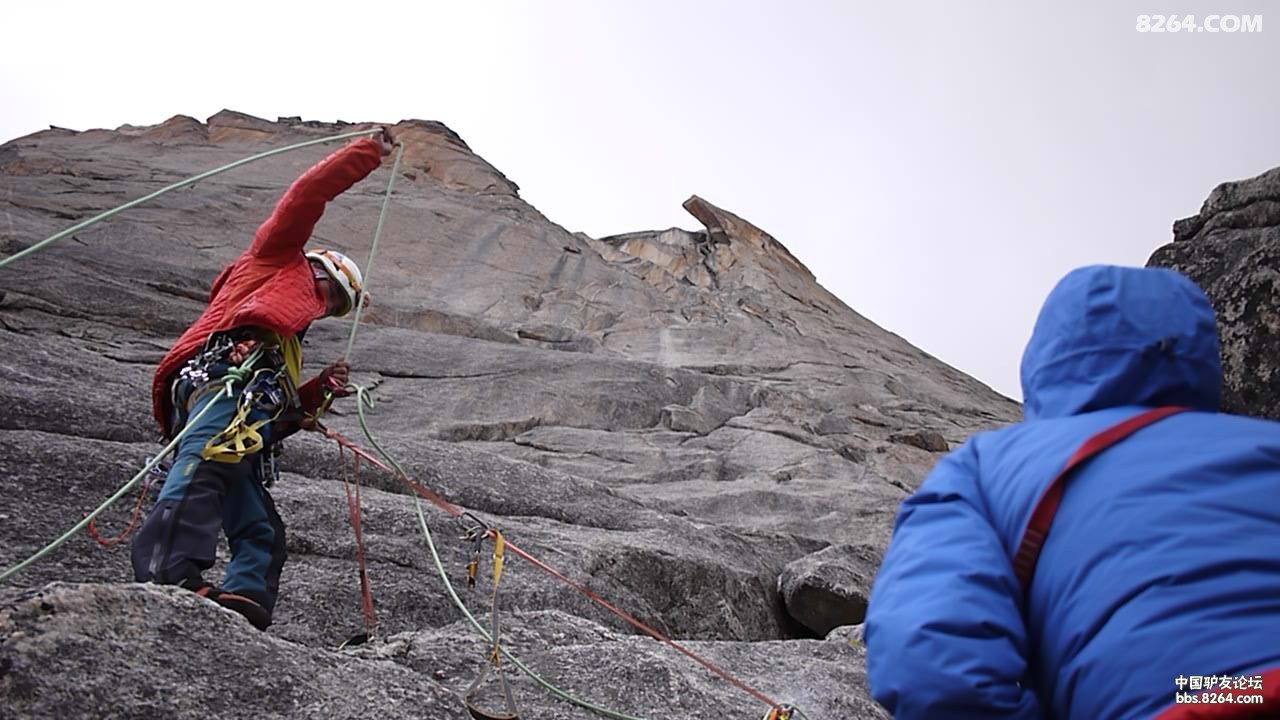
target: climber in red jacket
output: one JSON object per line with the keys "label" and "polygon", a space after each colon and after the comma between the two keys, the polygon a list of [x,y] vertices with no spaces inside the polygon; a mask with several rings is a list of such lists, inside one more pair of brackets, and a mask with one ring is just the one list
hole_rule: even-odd
{"label": "climber in red jacket", "polygon": [[[135,579],[182,586],[241,614],[260,630],[270,625],[285,553],[284,527],[267,490],[274,478],[274,460],[281,438],[314,421],[327,396],[345,397],[349,368],[344,361],[335,362],[305,383],[301,383],[301,338],[311,323],[319,318],[345,315],[363,301],[360,270],[347,256],[333,250],[303,251],[327,203],[375,170],[391,149],[392,138],[384,128],[377,136],[356,140],[322,160],[295,181],[257,231],[249,248],[218,275],[212,285],[208,307],[161,360],[152,383],[153,412],[162,432],[172,438],[199,414],[198,420],[179,444],[160,495],[131,547]],[[201,574],[214,564],[219,531],[225,531],[232,554],[221,587],[208,584]],[[231,394],[223,393],[229,371],[238,374]]]}

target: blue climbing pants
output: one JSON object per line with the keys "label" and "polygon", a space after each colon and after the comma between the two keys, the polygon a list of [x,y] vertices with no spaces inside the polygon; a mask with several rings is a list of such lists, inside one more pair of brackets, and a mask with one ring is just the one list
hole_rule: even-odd
{"label": "blue climbing pants", "polygon": [[[135,539],[132,548],[132,563],[136,581],[178,585],[195,591],[208,584],[202,574],[214,564],[220,530],[226,534],[231,553],[221,590],[249,597],[271,613],[277,597],[280,574],[286,558],[285,529],[259,472],[256,453],[232,464],[201,459],[201,451],[209,440],[227,427],[236,410],[237,398],[218,393],[199,401],[191,411],[192,419],[209,403],[214,405],[177,447],[177,455],[157,501]],[[265,449],[270,441],[268,423],[261,430]]]}

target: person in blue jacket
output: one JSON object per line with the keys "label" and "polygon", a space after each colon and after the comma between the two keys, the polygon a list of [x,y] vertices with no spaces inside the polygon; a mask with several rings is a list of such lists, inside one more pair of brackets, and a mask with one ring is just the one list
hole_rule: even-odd
{"label": "person in blue jacket", "polygon": [[[865,629],[869,686],[875,698],[897,718],[1042,718],[1097,720],[1187,716],[1175,693],[1196,690],[1189,677],[1263,678],[1268,703],[1280,702],[1280,423],[1217,413],[1222,379],[1215,317],[1205,295],[1187,278],[1170,270],[1093,266],[1070,272],[1047,297],[1021,363],[1025,422],[976,436],[944,458],[900,509],[890,546],[873,587]],[[1071,474],[1025,594],[1012,562],[1037,499],[1085,440],[1130,417],[1159,405],[1191,408],[1148,426],[1095,456]],[[1223,717],[1244,707],[1200,704],[1197,717]]]}

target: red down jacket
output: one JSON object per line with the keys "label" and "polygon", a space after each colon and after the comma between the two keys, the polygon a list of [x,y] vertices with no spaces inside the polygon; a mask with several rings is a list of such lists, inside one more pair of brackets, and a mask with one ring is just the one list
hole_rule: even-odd
{"label": "red down jacket", "polygon": [[[348,144],[309,169],[294,182],[275,207],[270,217],[259,227],[249,248],[219,274],[213,283],[208,307],[194,324],[188,328],[159,363],[152,384],[153,414],[162,432],[168,434],[171,413],[170,386],[175,372],[215,333],[238,327],[252,326],[276,332],[283,337],[294,335],[325,314],[325,301],[317,292],[312,272],[303,250],[327,203],[371,173],[382,163],[377,141],[365,137]],[[305,406],[319,401],[318,384],[314,378],[299,390]]]}

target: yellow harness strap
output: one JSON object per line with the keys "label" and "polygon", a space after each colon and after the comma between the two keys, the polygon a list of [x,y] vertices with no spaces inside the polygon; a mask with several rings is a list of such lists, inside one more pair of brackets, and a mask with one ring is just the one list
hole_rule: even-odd
{"label": "yellow harness strap", "polygon": [[493,530],[494,540],[493,563],[493,581],[494,591],[497,591],[503,569],[505,544],[504,538],[501,532],[496,529]]}
{"label": "yellow harness strap", "polygon": [[[202,459],[216,462],[235,463],[250,455],[262,450],[264,444],[260,431],[262,427],[275,420],[282,408],[271,418],[249,423],[249,416],[253,408],[253,394],[242,392],[237,405],[237,411],[226,428],[209,440],[201,452]],[[289,378],[291,387],[297,387],[301,374],[302,353],[300,342],[294,334],[283,339],[279,334],[273,333],[263,340],[266,345],[278,348],[283,359],[284,370]],[[275,371],[265,368],[257,371],[246,386],[251,386],[260,373],[270,373]]]}
{"label": "yellow harness strap", "polygon": [[[248,417],[254,407],[252,394],[242,393],[237,403],[237,410],[227,427],[208,441],[201,452],[202,459],[216,462],[237,463],[245,457],[261,450],[263,446],[263,440],[259,431],[265,425],[274,420],[274,417],[250,423]],[[258,372],[271,372],[268,370],[261,370]]]}
{"label": "yellow harness strap", "polygon": [[298,387],[301,382],[302,360],[302,351],[301,344],[296,335],[292,335],[282,339],[278,334],[273,334],[273,339],[279,348],[284,360],[284,367],[293,386]]}

